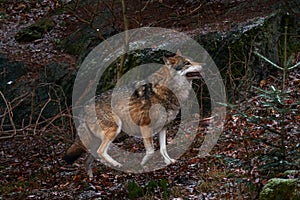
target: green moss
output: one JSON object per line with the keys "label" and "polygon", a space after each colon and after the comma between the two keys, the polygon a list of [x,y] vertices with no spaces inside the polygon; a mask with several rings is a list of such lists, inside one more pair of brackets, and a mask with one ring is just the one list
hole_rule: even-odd
{"label": "green moss", "polygon": [[288,179],[274,178],[269,180],[267,184],[265,185],[260,194],[259,197],[260,200],[295,200],[300,198],[299,184],[300,180],[298,179]]}
{"label": "green moss", "polygon": [[142,189],[137,183],[133,182],[129,182],[127,186],[128,194],[129,199],[137,199],[135,198],[143,197],[144,195],[143,187]]}
{"label": "green moss", "polygon": [[284,172],[283,175],[284,177],[293,176],[297,176],[295,175],[300,174],[300,171],[298,170],[288,170]]}
{"label": "green moss", "polygon": [[22,29],[16,34],[15,38],[18,42],[22,43],[23,42],[30,42],[40,38],[46,33],[52,29],[55,25],[55,22],[50,18],[46,17],[37,21],[37,22],[30,26]]}
{"label": "green moss", "polygon": [[153,180],[145,184],[145,186],[141,186],[134,182],[130,182],[127,184],[128,198],[131,199],[143,198],[148,199],[153,196],[156,192],[160,191],[161,197],[163,199],[168,199],[170,192],[168,188],[168,182],[166,179],[163,179],[159,180]]}
{"label": "green moss", "polygon": [[61,41],[61,42],[58,46],[58,47],[67,53],[77,56],[83,56],[83,54],[87,52],[87,48],[90,43],[92,39],[89,29],[86,27],[81,30],[79,30],[73,33],[65,39]]}

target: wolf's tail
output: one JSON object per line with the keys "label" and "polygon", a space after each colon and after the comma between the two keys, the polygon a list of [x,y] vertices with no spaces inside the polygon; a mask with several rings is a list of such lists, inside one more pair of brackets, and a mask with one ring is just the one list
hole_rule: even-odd
{"label": "wolf's tail", "polygon": [[75,142],[70,146],[66,152],[66,153],[63,158],[68,164],[71,164],[76,160],[84,153],[86,152],[86,150],[82,143],[81,142],[78,136],[75,138]]}

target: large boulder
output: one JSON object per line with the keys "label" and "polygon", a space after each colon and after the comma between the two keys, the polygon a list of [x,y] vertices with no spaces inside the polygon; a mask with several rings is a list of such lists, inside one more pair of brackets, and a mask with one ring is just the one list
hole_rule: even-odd
{"label": "large boulder", "polygon": [[75,71],[70,69],[69,64],[61,63],[51,63],[42,68],[39,73],[38,73],[30,79],[27,77],[33,72],[30,72],[30,67],[22,62],[10,62],[6,55],[0,55],[0,89],[5,99],[0,98],[0,114],[4,121],[2,128],[7,129],[11,129],[12,125],[9,118],[6,102],[11,106],[12,119],[16,128],[21,128],[28,125],[36,123],[38,117],[40,121],[54,116],[58,114],[71,104],[71,100],[73,85],[75,78]]}
{"label": "large boulder", "polygon": [[267,16],[254,19],[245,24],[239,24],[230,31],[226,32],[213,32],[197,36],[195,38],[210,54],[221,72],[228,90],[230,97],[235,97],[234,94],[240,94],[241,86],[249,86],[257,84],[268,76],[276,71],[275,68],[253,53],[256,51],[263,55],[276,64],[282,65],[283,61],[283,46],[285,26],[287,29],[287,41],[288,45],[287,48],[288,56],[292,56],[300,47],[300,40],[296,37],[292,37],[300,34],[300,24],[296,16],[278,9],[278,10]]}
{"label": "large boulder", "polygon": [[[6,55],[0,55],[0,90],[3,96],[0,99],[0,108],[1,120],[6,119],[2,127],[4,129],[12,129],[11,125],[9,121],[9,117],[8,112],[10,108],[6,106],[10,105],[13,109],[9,111],[12,112],[12,116],[14,121],[19,121],[17,122],[21,127],[22,119],[30,119],[30,106],[28,108],[28,104],[30,105],[30,98],[27,98],[31,95],[33,80],[31,81],[26,80],[26,75],[29,68],[22,62],[10,62]],[[27,113],[23,111],[28,111]]]}

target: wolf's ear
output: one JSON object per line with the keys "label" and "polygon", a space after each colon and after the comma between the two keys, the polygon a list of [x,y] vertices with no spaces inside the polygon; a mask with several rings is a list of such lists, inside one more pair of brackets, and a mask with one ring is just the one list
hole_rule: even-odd
{"label": "wolf's ear", "polygon": [[178,49],[176,53],[176,55],[181,56],[182,56],[182,54],[180,50]]}
{"label": "wolf's ear", "polygon": [[164,56],[163,55],[163,60],[166,65],[170,65],[171,64],[168,58]]}

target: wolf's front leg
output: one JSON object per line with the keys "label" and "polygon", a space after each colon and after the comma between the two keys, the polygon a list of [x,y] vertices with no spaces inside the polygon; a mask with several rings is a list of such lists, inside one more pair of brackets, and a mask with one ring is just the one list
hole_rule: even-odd
{"label": "wolf's front leg", "polygon": [[166,143],[166,129],[163,129],[159,134],[160,151],[160,152],[163,157],[166,164],[168,165],[175,162],[175,160],[170,158],[167,152]]}
{"label": "wolf's front leg", "polygon": [[115,167],[121,167],[122,165],[107,154],[107,150],[112,141],[109,138],[105,137],[104,137],[100,146],[98,150],[97,151],[98,155],[109,163],[113,165]]}

